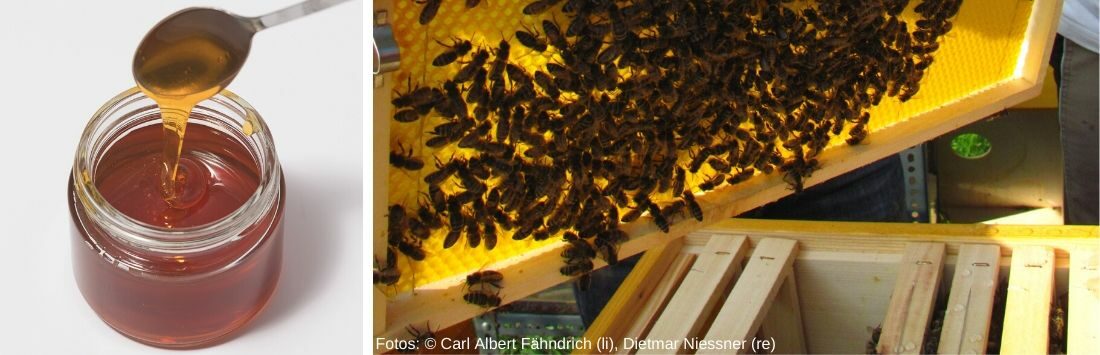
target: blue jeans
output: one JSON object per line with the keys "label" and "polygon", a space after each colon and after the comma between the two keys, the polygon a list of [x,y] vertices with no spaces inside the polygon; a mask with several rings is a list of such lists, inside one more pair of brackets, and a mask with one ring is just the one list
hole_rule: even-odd
{"label": "blue jeans", "polygon": [[1064,208],[1065,224],[1094,225],[1100,223],[1100,155],[1100,133],[1097,128],[1099,121],[1097,113],[1098,109],[1097,89],[1098,85],[1098,55],[1070,40],[1064,39],[1059,57],[1055,65],[1059,88],[1059,120],[1064,163]]}
{"label": "blue jeans", "polygon": [[[835,221],[900,222],[907,220],[905,205],[905,188],[901,161],[899,157],[894,155],[855,170],[807,189],[800,194],[788,196],[777,201],[739,215],[739,218]],[[574,282],[574,295],[583,321],[586,327],[592,323],[640,258],[641,254],[620,261],[617,265],[605,267],[590,274],[591,279],[587,290],[581,290],[578,284]]]}

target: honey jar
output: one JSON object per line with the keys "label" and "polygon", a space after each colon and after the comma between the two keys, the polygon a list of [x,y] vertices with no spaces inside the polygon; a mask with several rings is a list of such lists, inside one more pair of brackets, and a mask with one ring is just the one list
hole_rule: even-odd
{"label": "honey jar", "polygon": [[72,256],[75,279],[87,303],[105,323],[126,336],[149,345],[172,348],[193,348],[222,341],[240,329],[261,312],[276,288],[281,270],[283,246],[282,223],[285,195],[283,177],[270,132],[260,115],[248,103],[228,90],[198,104],[190,114],[175,184],[175,199],[169,204],[164,195],[164,136],[158,105],[136,88],[125,91],[104,104],[89,121],[79,141],[67,190],[72,223]]}

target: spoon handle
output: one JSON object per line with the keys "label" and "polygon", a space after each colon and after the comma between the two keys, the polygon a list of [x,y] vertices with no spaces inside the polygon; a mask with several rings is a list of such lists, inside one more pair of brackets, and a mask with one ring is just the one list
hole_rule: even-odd
{"label": "spoon handle", "polygon": [[260,16],[251,18],[250,21],[254,27],[254,32],[258,32],[264,29],[278,25],[313,13],[344,2],[349,0],[309,0]]}

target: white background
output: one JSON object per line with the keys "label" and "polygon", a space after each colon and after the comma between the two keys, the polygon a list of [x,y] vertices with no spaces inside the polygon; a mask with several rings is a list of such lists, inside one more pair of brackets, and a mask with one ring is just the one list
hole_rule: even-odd
{"label": "white background", "polygon": [[[188,6],[211,5],[213,1],[7,1],[0,11],[0,354],[137,354],[182,353],[152,348],[127,339],[106,326],[85,303],[72,277],[66,185],[78,139],[87,120],[105,101],[134,85],[130,69],[134,50],[146,31],[164,16]],[[285,175],[288,201],[285,216],[285,258],[281,282],[271,304],[241,335],[230,342],[186,354],[361,354],[364,277],[362,263],[363,2],[358,0],[259,33],[255,38],[249,60],[230,88],[255,107],[271,127]],[[298,2],[294,0],[225,2],[215,5],[239,14],[254,16]]]}

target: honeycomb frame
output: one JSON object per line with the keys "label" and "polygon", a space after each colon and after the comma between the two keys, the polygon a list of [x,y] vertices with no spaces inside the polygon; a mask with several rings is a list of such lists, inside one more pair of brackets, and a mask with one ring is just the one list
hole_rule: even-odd
{"label": "honeycomb frame", "polygon": [[[944,133],[1039,94],[1061,1],[1030,1],[998,2],[991,0],[967,0],[955,21],[956,29],[946,36],[918,94],[905,105],[890,97],[873,109],[869,137],[859,146],[850,147],[834,143],[819,158],[824,167],[805,181],[808,187]],[[507,282],[501,297],[507,302],[569,279],[557,273],[562,245],[553,238],[542,242],[521,241],[514,243],[505,235],[495,250],[486,253],[483,249],[443,251],[440,245],[424,244],[430,256],[423,262],[400,261],[398,266],[416,274],[416,281],[381,290],[387,301],[388,331],[397,336],[402,326],[432,318],[432,324],[451,325],[485,310],[462,303],[462,278],[470,272],[488,268],[504,272]],[[408,80],[434,86],[457,70],[456,66],[432,68],[427,62],[444,49],[431,40],[479,33],[473,37],[476,44],[491,45],[507,34],[544,18],[565,19],[558,10],[532,18],[519,13],[527,1],[497,0],[467,11],[460,2],[445,2],[434,22],[424,27],[415,22],[420,7],[409,1],[398,1],[391,9],[393,26],[402,52],[401,68],[378,90],[385,101],[375,100],[376,120],[390,120],[389,94],[394,89],[404,91]],[[779,174],[761,175],[736,186],[727,185],[698,198],[706,216],[701,223],[687,218],[673,225],[668,235],[660,232],[646,216],[621,228],[633,237],[621,247],[620,257],[632,255],[726,217],[781,198],[791,192]],[[386,180],[385,204],[396,203],[415,206],[423,175],[431,172],[431,154],[419,155],[429,166],[416,175],[379,164],[389,151],[380,151],[375,143],[376,188],[380,177]],[[389,122],[382,124],[391,140],[386,147],[397,150],[397,142],[422,141],[427,127],[424,119],[412,124]],[[512,46],[524,66],[538,65],[552,58],[527,52],[524,47]],[[376,201],[375,246],[383,236],[385,225]],[[434,312],[427,309],[456,308],[461,312]],[[902,17],[911,21],[913,2]]]}

